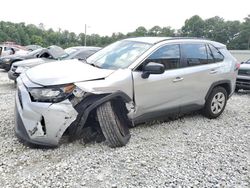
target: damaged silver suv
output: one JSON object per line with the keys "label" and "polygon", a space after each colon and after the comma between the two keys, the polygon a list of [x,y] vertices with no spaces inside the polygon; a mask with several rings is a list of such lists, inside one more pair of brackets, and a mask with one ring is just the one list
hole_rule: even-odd
{"label": "damaged silver suv", "polygon": [[62,62],[55,62],[48,64],[40,65],[29,70],[18,78],[18,90],[16,96],[16,119],[15,130],[16,134],[21,140],[38,145],[57,146],[62,136],[68,134],[70,138],[81,138],[90,136],[95,133],[101,135],[112,148],[126,145],[130,138],[129,127],[151,120],[170,116],[174,114],[184,113],[195,110],[201,110],[207,118],[216,118],[222,113],[230,96],[234,93],[237,72],[239,67],[235,59],[228,51],[225,45],[212,41],[200,39],[149,37],[123,39],[106,47],[85,60],[69,60]]}

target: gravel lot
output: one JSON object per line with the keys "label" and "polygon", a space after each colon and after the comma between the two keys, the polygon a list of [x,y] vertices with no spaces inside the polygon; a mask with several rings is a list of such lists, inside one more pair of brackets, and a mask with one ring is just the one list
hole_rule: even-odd
{"label": "gravel lot", "polygon": [[13,82],[9,81],[7,77],[7,73],[0,71],[0,183],[1,187],[119,187],[174,187],[178,186],[199,187],[250,187],[250,92],[242,92],[233,96],[229,101],[225,111],[221,117],[215,120],[210,120],[205,118],[198,114],[188,115],[174,121],[164,122],[157,122],[139,126],[135,128],[131,129],[131,139],[127,146],[120,148],[113,149],[108,147],[105,143],[93,143],[84,145],[79,141],[72,143],[64,143],[59,148],[53,149],[32,149],[20,144],[14,134],[14,98],[15,90]]}

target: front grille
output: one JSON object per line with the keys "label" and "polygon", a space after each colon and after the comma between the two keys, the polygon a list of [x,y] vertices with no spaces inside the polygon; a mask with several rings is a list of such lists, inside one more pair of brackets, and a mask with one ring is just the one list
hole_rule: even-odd
{"label": "front grille", "polygon": [[18,66],[13,66],[11,70],[14,72],[16,71],[17,67]]}
{"label": "front grille", "polygon": [[250,70],[239,70],[238,74],[240,75],[249,76],[250,76]]}
{"label": "front grille", "polygon": [[20,104],[21,108],[23,108],[22,98],[20,89],[18,87],[17,93],[18,91],[18,97]]}

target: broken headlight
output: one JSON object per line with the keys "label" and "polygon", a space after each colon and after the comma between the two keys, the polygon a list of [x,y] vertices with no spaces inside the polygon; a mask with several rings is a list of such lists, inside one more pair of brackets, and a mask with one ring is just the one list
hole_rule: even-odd
{"label": "broken headlight", "polygon": [[51,102],[55,103],[60,102],[66,99],[70,96],[71,96],[74,89],[75,89],[75,85],[73,84],[67,84],[69,85],[59,86],[50,87],[36,88],[28,88],[29,93],[33,102]]}

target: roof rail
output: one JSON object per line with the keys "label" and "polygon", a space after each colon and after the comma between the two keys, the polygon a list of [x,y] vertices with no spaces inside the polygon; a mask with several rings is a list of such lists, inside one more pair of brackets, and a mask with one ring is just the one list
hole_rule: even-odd
{"label": "roof rail", "polygon": [[208,39],[204,37],[205,38],[199,37],[168,37],[170,38],[166,38],[156,42],[155,44],[156,44],[163,41],[174,40],[185,39],[189,39],[204,40],[211,40],[209,39]]}

